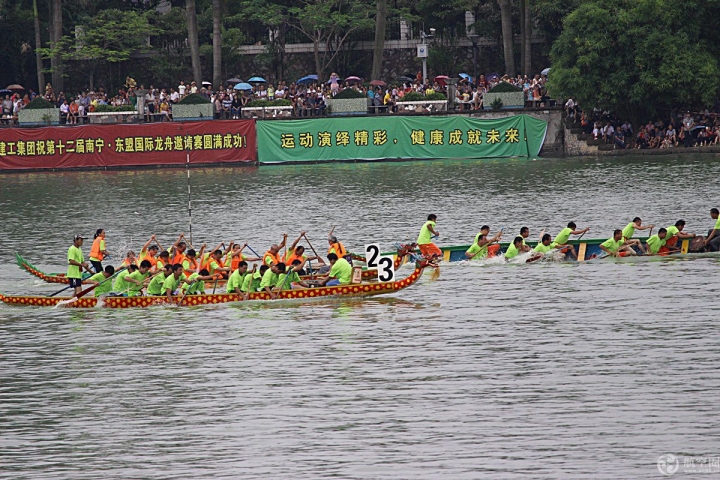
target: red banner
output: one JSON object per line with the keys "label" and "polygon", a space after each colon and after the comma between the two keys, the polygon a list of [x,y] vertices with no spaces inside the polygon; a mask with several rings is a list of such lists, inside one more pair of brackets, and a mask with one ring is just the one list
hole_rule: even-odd
{"label": "red banner", "polygon": [[257,160],[256,130],[254,120],[229,120],[224,121],[176,122],[141,124],[88,125],[76,126],[33,128],[5,128],[0,130],[0,170],[49,169],[154,165],[177,165],[186,163],[186,154],[190,154],[190,164],[241,162],[253,162]]}

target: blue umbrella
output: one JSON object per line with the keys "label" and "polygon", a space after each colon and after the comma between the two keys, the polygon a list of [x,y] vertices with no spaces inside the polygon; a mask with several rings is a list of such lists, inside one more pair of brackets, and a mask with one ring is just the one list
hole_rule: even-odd
{"label": "blue umbrella", "polygon": [[542,70],[541,75],[547,76],[549,73],[551,69],[549,68],[545,68],[547,69]]}
{"label": "blue umbrella", "polygon": [[296,81],[296,84],[300,85],[303,84],[309,84],[317,81],[318,79],[318,75],[308,75]]}
{"label": "blue umbrella", "polygon": [[250,78],[247,82],[250,83],[267,83],[267,82],[264,78],[255,76],[255,77]]}
{"label": "blue umbrella", "polygon": [[473,79],[472,78],[469,74],[465,73],[460,73],[459,76],[464,79],[469,80]]}
{"label": "blue umbrella", "polygon": [[246,83],[239,83],[234,86],[235,91],[236,90],[252,90],[253,87],[250,84]]}

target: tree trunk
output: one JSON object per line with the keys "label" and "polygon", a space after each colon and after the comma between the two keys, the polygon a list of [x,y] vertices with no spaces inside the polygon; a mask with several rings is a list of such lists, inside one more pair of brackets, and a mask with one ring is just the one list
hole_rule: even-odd
{"label": "tree trunk", "polygon": [[501,11],[502,31],[505,62],[505,72],[509,77],[514,77],[515,73],[515,69],[513,45],[512,14],[512,5],[511,0],[498,0]]}
{"label": "tree trunk", "polygon": [[37,4],[37,0],[33,0],[34,25],[35,35],[35,50],[38,88],[37,93],[41,95],[44,94],[45,80],[45,76],[43,70],[43,62],[40,50],[42,48],[40,26]]}
{"label": "tree trunk", "polygon": [[382,71],[382,64],[386,31],[387,4],[387,0],[377,0],[377,8],[375,34],[371,79],[380,79]]}
{"label": "tree trunk", "polygon": [[193,79],[196,83],[199,90],[202,85],[202,77],[200,58],[197,21],[196,4],[195,0],[185,0],[187,21],[188,39],[190,50],[193,75]]}
{"label": "tree trunk", "polygon": [[520,31],[521,47],[520,49],[521,53],[520,58],[520,70],[519,74],[523,73],[527,74],[530,72],[524,71],[525,60],[525,56],[526,52],[524,46],[525,23],[525,6],[528,0],[519,0],[519,15]]}
{"label": "tree trunk", "polygon": [[524,20],[523,45],[523,65],[524,73],[529,76],[532,75],[532,23],[531,0],[524,0],[525,6]]}
{"label": "tree trunk", "polygon": [[[51,46],[55,47],[56,43],[59,42],[62,37],[62,0],[52,0],[51,3],[52,10],[51,15],[51,23],[50,36]],[[56,96],[64,90],[63,71],[63,63],[60,54],[56,54],[51,57],[52,79],[53,91]]]}
{"label": "tree trunk", "polygon": [[316,69],[317,74],[319,78],[319,82],[324,80],[324,76],[322,71],[320,58],[319,47],[319,40],[315,39],[313,43],[314,43],[313,50],[314,48],[314,54]]}
{"label": "tree trunk", "polygon": [[222,53],[221,49],[222,45],[221,28],[222,24],[221,15],[221,0],[213,0],[213,80],[212,80],[214,89],[222,87]]}

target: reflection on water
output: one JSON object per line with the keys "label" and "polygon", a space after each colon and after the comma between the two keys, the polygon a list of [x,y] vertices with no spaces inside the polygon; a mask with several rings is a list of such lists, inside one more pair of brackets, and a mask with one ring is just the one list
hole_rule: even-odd
{"label": "reflection on water", "polygon": [[[716,401],[719,393],[716,312],[718,259],[648,261],[640,259],[575,264],[547,262],[512,265],[476,262],[445,264],[438,282],[425,275],[415,286],[394,295],[364,299],[246,304],[128,311],[0,308],[0,446],[3,474],[9,478],[464,478],[492,477],[655,478],[657,457],[662,454],[715,455]],[[635,215],[663,227],[683,216],[690,232],[708,229],[720,163],[708,156],[665,158],[518,160],[323,165],[192,170],[194,242],[247,241],[258,251],[279,240],[286,229],[291,236],[304,229],[319,252],[331,227],[355,251],[372,241],[388,249],[394,241],[414,239],[428,212],[437,213],[441,244],[468,243],[484,222],[512,233],[527,224],[535,237],[543,227],[554,233],[571,220],[592,229],[587,237],[607,237]],[[184,170],[8,175],[0,177],[0,255],[4,263],[0,292],[56,292],[58,285],[43,285],[14,266],[15,249],[49,271],[61,268],[71,235],[106,228],[111,252],[139,245],[154,232],[166,247],[188,226]]]}

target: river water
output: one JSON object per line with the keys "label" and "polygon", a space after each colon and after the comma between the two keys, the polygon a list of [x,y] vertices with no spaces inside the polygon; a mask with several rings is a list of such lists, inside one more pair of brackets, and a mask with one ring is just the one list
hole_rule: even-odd
{"label": "river water", "polygon": [[[166,479],[233,478],[649,478],[660,476],[656,465],[659,455],[720,455],[717,399],[720,394],[717,259],[624,263],[497,265],[445,264],[438,282],[425,277],[413,287],[390,296],[356,300],[115,311],[0,307],[0,476],[4,478],[141,478]],[[570,220],[592,229],[586,237],[608,237],[636,216],[662,227],[684,217],[688,231],[702,232],[713,224],[707,210],[716,205],[720,160],[710,156],[664,156],[605,159],[509,160],[319,165],[191,170],[194,243],[247,242],[260,253],[287,231],[291,237],[303,229],[319,251],[331,227],[353,252],[374,241],[389,249],[395,241],[414,240],[428,212],[438,214],[439,244],[467,244],[484,222],[513,233],[526,224],[534,237],[544,227],[554,234]],[[106,228],[108,248],[118,259],[122,249],[136,249],[154,232],[165,246],[188,229],[186,173],[181,170],[0,175],[0,257],[3,262],[0,290],[9,293],[52,293],[58,286],[44,285],[14,266],[14,250],[49,271],[61,270],[72,235]]]}

